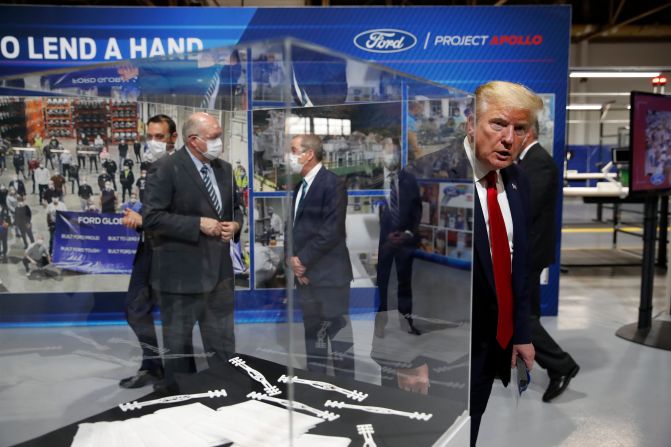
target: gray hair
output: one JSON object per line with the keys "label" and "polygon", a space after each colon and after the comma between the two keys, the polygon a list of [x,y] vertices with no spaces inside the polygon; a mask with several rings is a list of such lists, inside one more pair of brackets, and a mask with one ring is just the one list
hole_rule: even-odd
{"label": "gray hair", "polygon": [[185,122],[182,127],[182,134],[185,141],[189,137],[193,135],[199,135],[205,120],[209,115],[203,112],[196,112],[189,116]]}
{"label": "gray hair", "polygon": [[322,141],[320,137],[316,135],[312,134],[302,134],[294,136],[294,138],[300,138],[300,145],[303,152],[310,150],[314,151],[315,157],[318,161],[322,161],[324,153]]}

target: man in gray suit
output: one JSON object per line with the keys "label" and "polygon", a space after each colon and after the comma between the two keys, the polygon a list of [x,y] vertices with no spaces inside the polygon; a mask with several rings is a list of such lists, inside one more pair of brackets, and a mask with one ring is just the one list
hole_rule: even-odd
{"label": "man in gray suit", "polygon": [[154,251],[151,268],[151,286],[158,299],[163,323],[163,342],[170,356],[164,360],[166,383],[169,387],[176,379],[175,374],[193,373],[190,358],[193,326],[198,322],[205,350],[215,354],[207,360],[211,364],[225,361],[235,353],[234,322],[234,280],[229,241],[238,239],[242,223],[242,214],[230,164],[220,159],[223,144],[221,139],[222,129],[216,118],[205,113],[193,113],[183,125],[184,147],[171,157],[165,157],[157,161],[156,171],[148,180],[146,201],[143,208],[144,228]]}

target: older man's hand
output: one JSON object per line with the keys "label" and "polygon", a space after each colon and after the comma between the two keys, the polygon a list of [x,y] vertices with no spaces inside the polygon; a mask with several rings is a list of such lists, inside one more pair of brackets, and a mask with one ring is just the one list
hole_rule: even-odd
{"label": "older man's hand", "polygon": [[206,217],[200,217],[200,231],[208,236],[215,237],[221,237],[221,226],[219,221],[215,219]]}

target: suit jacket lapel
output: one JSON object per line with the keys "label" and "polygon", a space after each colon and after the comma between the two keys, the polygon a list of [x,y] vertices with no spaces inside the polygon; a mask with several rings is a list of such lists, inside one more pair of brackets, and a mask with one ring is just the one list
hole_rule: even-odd
{"label": "suit jacket lapel", "polygon": [[499,171],[502,173],[502,177],[505,187],[513,224],[513,225],[518,224],[518,228],[513,230],[513,254],[512,265],[515,266],[515,253],[519,250],[515,249],[521,245],[517,242],[523,231],[522,225],[524,222],[524,215],[521,200],[518,189],[517,181],[510,178],[507,169]]}
{"label": "suit jacket lapel", "polygon": [[475,208],[475,231],[474,244],[484,272],[487,279],[493,290],[496,290],[493,275],[493,266],[491,256],[489,240],[483,212],[479,197],[476,190],[475,197],[476,201]]}
{"label": "suit jacket lapel", "polygon": [[[319,180],[323,173],[324,167],[321,167],[312,182],[303,200],[300,204],[298,209],[296,213],[295,222],[299,219],[309,199],[314,196],[314,189],[318,188]],[[296,200],[300,200],[301,187],[300,186],[301,184],[299,182],[299,187],[295,196]]]}

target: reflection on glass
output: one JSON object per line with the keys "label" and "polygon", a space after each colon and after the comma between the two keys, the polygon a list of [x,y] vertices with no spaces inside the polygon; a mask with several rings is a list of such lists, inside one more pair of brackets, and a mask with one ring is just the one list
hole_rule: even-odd
{"label": "reflection on glass", "polygon": [[[432,445],[467,411],[473,209],[472,174],[463,153],[464,121],[472,109],[471,96],[291,40],[119,63],[64,73],[40,73],[41,89],[56,97],[1,97],[0,106],[0,247],[7,263],[0,264],[0,277],[7,292],[34,294],[12,298],[11,311],[2,315],[9,322],[32,320],[43,328],[1,329],[14,334],[0,358],[4,370],[0,424],[21,424],[25,434],[0,439],[12,444],[103,412],[102,419],[137,418],[137,413],[112,410],[119,402],[155,402],[142,411],[178,410],[179,403],[160,401],[162,397],[189,393],[201,419],[250,414],[255,424],[219,419],[215,426],[223,444],[240,427],[248,436],[288,437],[287,412],[278,406],[292,402],[340,415],[337,424],[323,419],[300,425],[308,413],[298,409],[293,416],[295,434],[336,435],[358,442],[357,425],[372,423],[379,444]],[[428,421],[323,405],[327,400],[347,402],[365,395],[361,405],[432,416]],[[274,386],[279,390],[277,406],[253,399]],[[180,416],[173,427],[197,438],[197,428]],[[26,397],[34,391],[54,397],[39,409]],[[70,427],[68,442],[79,428]]]}

